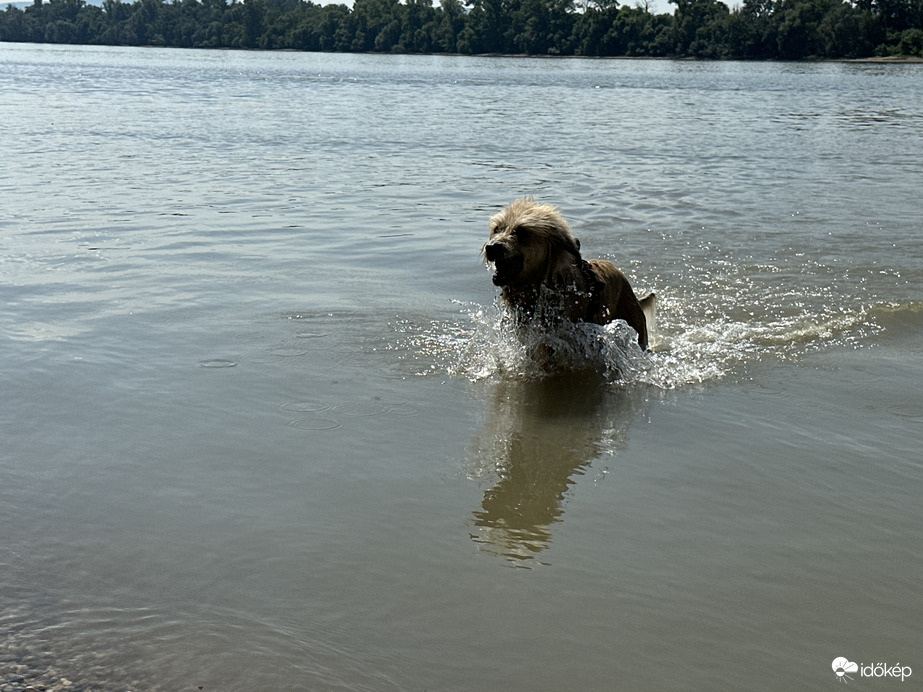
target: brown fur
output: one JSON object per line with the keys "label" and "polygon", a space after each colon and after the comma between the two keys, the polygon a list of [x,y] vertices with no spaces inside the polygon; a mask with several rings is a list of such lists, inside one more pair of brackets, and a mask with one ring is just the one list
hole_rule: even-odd
{"label": "brown fur", "polygon": [[529,198],[517,199],[489,220],[490,238],[483,248],[484,257],[496,270],[493,279],[494,284],[502,287],[502,296],[510,306],[528,316],[534,315],[540,298],[546,300],[549,295],[553,296],[555,316],[574,322],[584,321],[602,325],[617,319],[625,320],[637,333],[639,345],[646,349],[648,341],[648,326],[645,311],[652,312],[655,298],[652,294],[639,302],[624,274],[609,262],[602,260],[584,261],[580,254],[580,246],[560,212],[554,206],[539,204]]}

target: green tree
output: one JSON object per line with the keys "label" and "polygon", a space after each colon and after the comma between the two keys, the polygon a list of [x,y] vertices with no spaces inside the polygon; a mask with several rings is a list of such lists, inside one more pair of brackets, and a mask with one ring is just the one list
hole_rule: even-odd
{"label": "green tree", "polygon": [[923,0],[777,0],[745,0],[731,12],[720,0],[670,0],[677,6],[674,15],[650,13],[649,5],[620,7],[617,0],[587,0],[582,12],[575,9],[573,0],[465,0],[441,0],[438,9],[428,0],[356,0],[353,9],[341,4],[320,6],[306,0],[134,0],[130,5],[119,0],[102,0],[102,6],[88,5],[85,0],[36,0],[24,9],[10,5],[0,13],[0,40],[68,43],[143,44],[190,47],[295,48],[306,50],[556,54],[764,58],[859,57],[870,55],[923,55]]}
{"label": "green tree", "polygon": [[737,58],[754,59],[770,59],[776,57],[778,53],[777,37],[778,29],[778,16],[774,11],[773,0],[744,0],[743,5],[734,9],[728,18],[726,40],[729,56]]}
{"label": "green tree", "polygon": [[839,0],[783,0],[777,37],[779,56],[785,59],[802,59],[808,57],[817,57],[825,55],[825,47],[818,30],[832,4]]}
{"label": "green tree", "polygon": [[506,52],[506,46],[504,40],[504,13],[501,0],[468,0],[469,9],[465,26],[459,37],[458,44],[458,51],[464,53],[499,53]]}
{"label": "green tree", "polygon": [[433,42],[434,49],[443,52],[456,52],[458,48],[458,38],[465,26],[466,17],[464,7],[461,0],[441,0],[440,10],[436,14],[435,18],[436,26],[434,27]]}
{"label": "green tree", "polygon": [[433,47],[433,31],[436,25],[435,19],[436,13],[432,5],[432,0],[405,0],[400,33],[398,44],[402,50],[410,52],[430,52]]}
{"label": "green tree", "polygon": [[879,20],[870,13],[846,4],[832,4],[817,27],[819,49],[824,57],[836,58],[840,57],[851,58],[867,57],[873,55],[875,48],[884,38],[884,33],[881,29]]}
{"label": "green tree", "polygon": [[601,3],[595,2],[576,18],[573,33],[574,50],[576,54],[591,56],[617,55],[618,53],[610,49],[606,44],[606,39],[618,14],[618,3],[614,1]]}
{"label": "green tree", "polygon": [[727,31],[729,12],[728,6],[717,0],[669,0],[675,7],[672,36],[674,54],[682,56],[717,58],[726,56],[726,48],[725,35]]}

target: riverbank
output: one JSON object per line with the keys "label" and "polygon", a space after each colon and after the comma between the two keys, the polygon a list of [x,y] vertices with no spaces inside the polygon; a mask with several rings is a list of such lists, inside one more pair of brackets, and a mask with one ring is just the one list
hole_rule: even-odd
{"label": "riverbank", "polygon": [[890,64],[908,64],[923,63],[923,57],[909,56],[889,56],[879,57],[874,57],[837,60],[834,62],[863,63]]}

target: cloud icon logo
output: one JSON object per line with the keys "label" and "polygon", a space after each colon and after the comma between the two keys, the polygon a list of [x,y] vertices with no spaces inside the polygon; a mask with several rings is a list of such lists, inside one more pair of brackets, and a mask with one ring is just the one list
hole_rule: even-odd
{"label": "cloud icon logo", "polygon": [[845,682],[847,679],[851,680],[852,678],[846,674],[849,673],[856,673],[859,669],[858,665],[844,657],[838,657],[832,661],[832,668],[836,675],[839,681]]}

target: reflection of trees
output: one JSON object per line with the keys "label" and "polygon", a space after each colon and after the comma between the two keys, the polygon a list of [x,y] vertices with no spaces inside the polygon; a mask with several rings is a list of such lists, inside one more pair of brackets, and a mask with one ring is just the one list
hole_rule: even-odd
{"label": "reflection of trees", "polygon": [[645,391],[618,389],[595,375],[580,376],[568,375],[533,381],[504,381],[497,385],[485,425],[471,444],[471,475],[493,483],[485,492],[481,507],[473,513],[473,523],[477,530],[471,537],[486,550],[513,559],[529,559],[549,546],[552,538],[552,525],[561,520],[565,494],[588,465],[602,453],[627,445],[629,429],[646,396]]}

